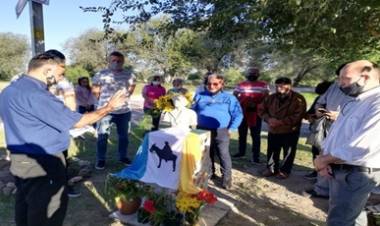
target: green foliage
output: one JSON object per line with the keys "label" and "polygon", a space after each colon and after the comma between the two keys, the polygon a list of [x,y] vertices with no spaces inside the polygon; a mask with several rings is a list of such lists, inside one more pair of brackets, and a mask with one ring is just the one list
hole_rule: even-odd
{"label": "green foliage", "polygon": [[0,80],[7,80],[16,75],[24,71],[25,66],[28,55],[29,45],[25,36],[9,33],[0,33]]}
{"label": "green foliage", "polygon": [[[363,58],[378,61],[380,48],[380,2],[372,0],[338,0],[334,1],[326,0],[319,1],[311,0],[268,0],[264,1],[236,0],[169,1],[145,1],[133,0],[129,1],[115,0],[107,7],[89,7],[84,11],[101,12],[105,22],[106,32],[111,30],[111,19],[115,15],[126,15],[123,21],[134,26],[145,22],[155,16],[165,14],[171,19],[162,26],[173,35],[181,28],[185,28],[206,33],[210,41],[207,47],[209,55],[199,61],[217,68],[223,56],[231,52],[239,46],[251,41],[259,41],[285,53],[296,50],[302,52],[307,51],[309,55],[314,58],[326,60],[324,68],[331,70],[344,62]],[[300,81],[313,70],[320,67],[311,60],[305,67],[300,68],[295,77]],[[202,40],[206,43],[206,37]]]}
{"label": "green foliage", "polygon": [[104,33],[100,31],[94,30],[88,30],[76,38],[72,38],[65,43],[65,49],[69,52],[69,56],[71,60],[71,64],[75,65],[79,65],[87,71],[92,75],[96,72],[102,69],[106,66],[107,62],[106,60],[108,47],[106,40],[103,39]]}
{"label": "green foliage", "polygon": [[138,181],[129,180],[123,179],[110,175],[108,175],[106,179],[105,189],[105,193],[106,197],[109,202],[113,202],[114,198],[117,197],[122,197],[126,199],[126,200],[130,200],[136,198],[142,198],[146,193],[150,191],[150,187],[145,185],[142,183]]}
{"label": "green foliage", "polygon": [[192,73],[188,75],[187,80],[194,81],[201,81],[202,77],[203,76],[199,73]]}
{"label": "green foliage", "polygon": [[75,84],[77,84],[78,78],[81,77],[90,77],[90,73],[80,65],[75,65],[77,66],[68,66],[66,67],[65,76],[70,81]]}
{"label": "green foliage", "polygon": [[228,87],[233,87],[238,83],[244,80],[245,79],[241,72],[238,69],[234,68],[229,68],[223,73],[225,77],[225,85]]}

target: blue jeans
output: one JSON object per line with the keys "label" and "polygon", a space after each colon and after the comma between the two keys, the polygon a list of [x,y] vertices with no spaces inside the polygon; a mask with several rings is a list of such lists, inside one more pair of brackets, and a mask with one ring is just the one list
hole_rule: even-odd
{"label": "blue jeans", "polygon": [[329,207],[327,221],[327,226],[367,226],[367,217],[364,208],[370,193],[375,186],[380,182],[380,172],[361,172],[355,169],[349,170],[341,169],[333,170],[333,178],[329,179],[330,189]]}
{"label": "blue jeans", "polygon": [[126,158],[127,154],[128,143],[129,143],[128,137],[128,133],[130,125],[131,116],[131,112],[120,114],[110,114],[106,116],[97,123],[97,131],[98,135],[97,144],[97,161],[106,159],[107,145],[108,141],[108,137],[111,131],[111,123],[115,123],[117,129],[118,139],[118,144],[119,160]]}

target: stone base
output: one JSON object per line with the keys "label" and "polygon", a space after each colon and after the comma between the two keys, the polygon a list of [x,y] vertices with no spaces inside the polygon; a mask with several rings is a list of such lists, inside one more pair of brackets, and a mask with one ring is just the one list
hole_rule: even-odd
{"label": "stone base", "polygon": [[[221,219],[225,217],[230,210],[230,207],[220,201],[219,201],[213,205],[208,205],[203,208],[200,217],[199,221],[197,225],[200,226],[215,226]],[[108,216],[111,218],[121,221],[121,222],[129,225],[138,226],[142,226],[149,225],[149,223],[145,224],[138,223],[137,220],[137,213],[129,215],[124,215],[119,212],[120,211],[115,211]]]}

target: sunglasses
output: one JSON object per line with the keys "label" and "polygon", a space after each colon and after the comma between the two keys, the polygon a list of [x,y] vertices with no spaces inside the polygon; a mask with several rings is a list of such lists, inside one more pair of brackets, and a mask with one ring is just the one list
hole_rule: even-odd
{"label": "sunglasses", "polygon": [[208,86],[218,86],[222,83],[207,83]]}

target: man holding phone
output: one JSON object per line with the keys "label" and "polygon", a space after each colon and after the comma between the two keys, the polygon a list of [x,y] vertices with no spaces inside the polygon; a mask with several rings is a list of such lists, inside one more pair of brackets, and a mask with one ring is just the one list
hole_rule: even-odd
{"label": "man holding phone", "polygon": [[[352,97],[345,95],[340,89],[338,81],[335,81],[321,97],[318,100],[315,106],[316,118],[326,117],[325,126],[325,134],[327,135],[331,126],[337,118],[341,109],[344,105],[346,103],[353,99]],[[327,179],[318,175],[317,177],[317,181],[311,189],[306,189],[303,194],[306,196],[320,198],[328,198],[329,194],[329,185]],[[339,73],[346,64],[342,64],[336,71],[336,75],[339,76]],[[318,151],[321,152],[321,150]]]}
{"label": "man holding phone", "polygon": [[341,71],[339,77],[339,88],[344,94],[353,98],[353,101],[347,102],[340,110],[340,115],[332,127],[322,146],[323,153],[317,157],[314,161],[315,168],[321,176],[328,178],[330,189],[329,207],[327,221],[327,226],[356,225],[367,225],[367,217],[364,208],[370,193],[375,186],[380,183],[380,141],[378,137],[380,130],[380,82],[379,84],[380,71],[377,65],[367,60],[360,60],[347,64]]}

